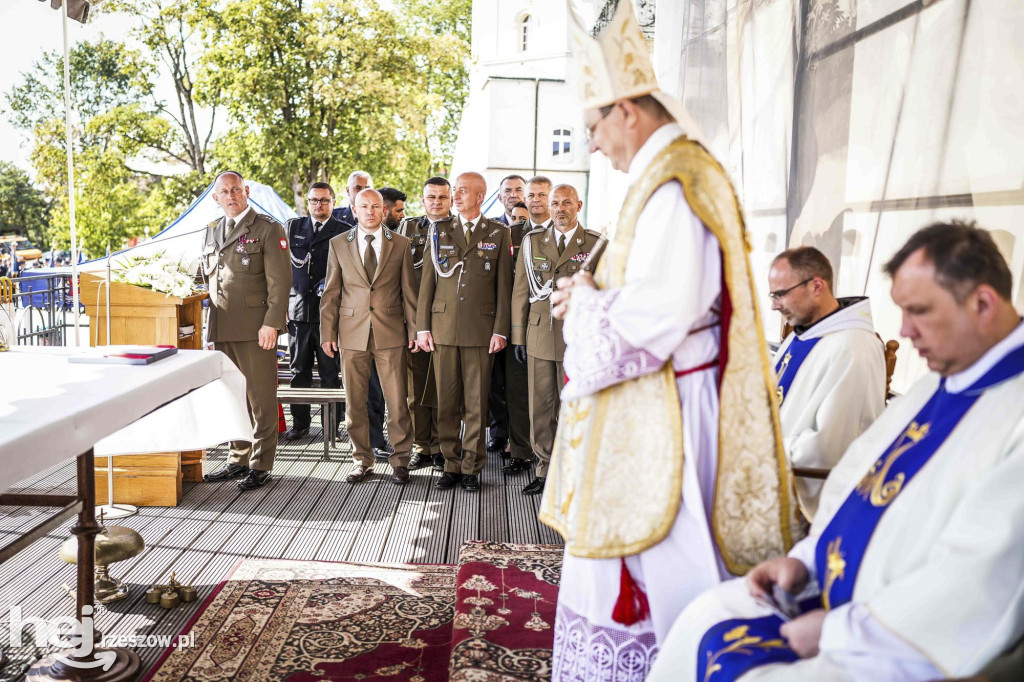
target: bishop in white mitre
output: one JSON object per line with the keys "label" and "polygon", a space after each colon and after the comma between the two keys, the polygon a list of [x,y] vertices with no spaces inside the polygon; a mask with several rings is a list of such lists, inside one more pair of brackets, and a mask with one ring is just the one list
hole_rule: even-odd
{"label": "bishop in white mitre", "polygon": [[[768,276],[772,306],[794,330],[783,341],[773,359],[785,449],[792,467],[827,469],[834,467],[848,447],[877,417],[885,407],[886,373],[883,347],[873,327],[869,300],[865,297],[836,298],[833,292],[833,270],[826,256],[814,247],[804,246],[790,249],[776,256],[771,265]],[[807,520],[813,520],[823,481],[797,476],[795,482],[800,507]]]}
{"label": "bishop in white mitre", "polygon": [[561,282],[551,298],[554,315],[566,314],[566,376],[554,451],[539,518],[565,536],[566,544],[554,633],[553,680],[643,680],[677,614],[704,589],[790,546],[796,519],[774,400],[774,387],[756,307],[740,211],[725,172],[699,142],[699,134],[680,104],[658,90],[645,43],[629,3],[621,3],[611,23],[596,42],[575,25],[571,43],[581,65],[580,82],[591,149],[603,151],[616,169],[626,172],[629,189],[608,246],[592,279],[587,273]]}
{"label": "bishop in white mitre", "polygon": [[[893,280],[892,297],[903,313],[902,335],[909,338],[933,371],[896,402],[851,446],[827,480],[810,534],[786,556],[762,563],[741,580],[730,581],[706,592],[688,607],[673,628],[649,678],[654,682],[689,680],[706,682],[890,680],[913,681],[972,675],[1024,636],[1024,413],[1024,325],[1011,303],[1012,276],[987,231],[957,222],[927,227],[915,234],[885,267]],[[787,622],[785,593],[796,594],[800,614]]]}

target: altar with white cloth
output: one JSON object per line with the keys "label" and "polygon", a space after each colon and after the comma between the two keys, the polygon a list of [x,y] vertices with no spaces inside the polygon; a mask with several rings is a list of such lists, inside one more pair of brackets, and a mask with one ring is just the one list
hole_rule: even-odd
{"label": "altar with white cloth", "polygon": [[[69,363],[68,357],[80,351],[64,348],[18,347],[0,355],[0,375],[4,389],[0,399],[0,490],[6,490],[19,481],[94,447],[97,456],[198,449],[232,440],[250,440],[252,431],[245,403],[245,378],[227,358],[220,352],[184,350],[150,365],[86,364]],[[116,353],[117,346],[103,348]]]}
{"label": "altar with white cloth", "polygon": [[[250,440],[252,431],[245,400],[245,379],[221,352],[185,350],[149,365],[81,364],[69,362],[69,357],[84,351],[64,348],[20,347],[0,354],[0,375],[4,389],[0,397],[0,504],[56,506],[59,512],[0,549],[0,563],[8,559],[76,513],[79,521],[71,531],[78,537],[76,619],[83,624],[83,608],[92,606],[95,534],[100,530],[95,518],[94,451],[107,455],[201,448],[231,440]],[[97,660],[110,660],[109,679],[131,679],[138,672],[139,659],[131,650],[89,650],[85,655],[49,656],[33,666],[35,673],[42,671],[57,679],[75,679],[82,670],[98,665]],[[71,458],[77,458],[78,495],[37,495],[26,492],[4,493],[22,480]]]}

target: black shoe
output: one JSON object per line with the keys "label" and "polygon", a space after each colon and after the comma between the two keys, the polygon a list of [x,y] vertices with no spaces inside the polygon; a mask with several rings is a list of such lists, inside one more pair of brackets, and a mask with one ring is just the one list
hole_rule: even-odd
{"label": "black shoe", "polygon": [[416,452],[411,458],[408,467],[411,470],[415,470],[427,467],[433,465],[433,458],[428,453],[420,452]]}
{"label": "black shoe", "polygon": [[445,465],[445,459],[443,455],[439,453],[432,456],[433,460],[433,464],[432,468],[436,471],[444,471]]}
{"label": "black shoe", "polygon": [[546,478],[544,477],[535,477],[529,484],[524,487],[522,491],[524,495],[536,495],[542,493],[544,489]]}
{"label": "black shoe", "polygon": [[502,469],[503,473],[507,475],[514,475],[530,469],[530,461],[526,459],[512,458]]}
{"label": "black shoe", "polygon": [[478,475],[463,475],[462,477],[461,484],[463,489],[469,492],[477,492],[481,489]]}
{"label": "black shoe", "polygon": [[453,488],[460,479],[460,474],[445,471],[435,484],[436,488],[445,490]]}
{"label": "black shoe", "polygon": [[487,442],[486,447],[489,452],[504,452],[508,444],[507,439],[492,439]]}
{"label": "black shoe", "polygon": [[250,471],[249,466],[234,464],[226,464],[215,472],[204,475],[204,481],[222,481],[244,477],[248,475]]}
{"label": "black shoe", "polygon": [[382,460],[388,460],[389,458],[394,452],[388,448],[378,448],[374,447],[373,450],[374,458]]}
{"label": "black shoe", "polygon": [[271,477],[271,472],[258,470],[254,469],[250,469],[248,475],[242,480],[237,483],[238,488],[243,491],[256,489],[261,487],[269,481]]}
{"label": "black shoe", "polygon": [[307,437],[309,433],[309,427],[300,428],[290,427],[284,434],[284,438],[289,441],[296,440]]}

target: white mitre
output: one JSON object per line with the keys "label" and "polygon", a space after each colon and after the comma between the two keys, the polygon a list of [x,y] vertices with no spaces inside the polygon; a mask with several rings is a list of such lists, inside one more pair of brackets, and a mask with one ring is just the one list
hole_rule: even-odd
{"label": "white mitre", "polygon": [[568,6],[570,43],[578,69],[577,75],[580,99],[584,109],[598,109],[621,100],[651,95],[662,105],[683,129],[687,136],[707,147],[703,134],[678,100],[660,89],[651,60],[649,48],[634,13],[632,0],[620,0],[614,18],[597,38],[592,38],[582,26],[573,8]]}

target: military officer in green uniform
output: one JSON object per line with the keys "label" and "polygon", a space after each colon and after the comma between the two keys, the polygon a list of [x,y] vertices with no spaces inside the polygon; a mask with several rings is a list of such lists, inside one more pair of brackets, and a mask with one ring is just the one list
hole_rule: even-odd
{"label": "military officer in green uniform", "polygon": [[578,222],[578,213],[582,206],[575,188],[563,183],[554,187],[549,197],[552,225],[532,230],[524,238],[516,268],[512,305],[512,343],[516,360],[527,366],[532,448],[538,460],[534,479],[522,489],[525,495],[535,495],[543,491],[551,456],[560,405],[559,395],[565,379],[562,363],[565,347],[562,335],[562,321],[551,317],[549,297],[557,278],[573,276],[585,267],[592,272],[604,244],[599,233],[585,229]]}
{"label": "military officer in green uniform", "polygon": [[216,177],[212,196],[226,215],[209,225],[205,236],[202,268],[209,287],[210,303],[207,340],[228,356],[246,378],[247,403],[254,426],[253,442],[235,441],[231,443],[228,463],[219,470],[206,476],[206,480],[244,479],[237,484],[242,491],[258,488],[268,481],[274,461],[278,436],[276,337],[286,328],[286,314],[292,281],[288,242],[283,226],[267,215],[259,214],[248,205],[248,188],[239,172],[225,171]]}
{"label": "military officer in green uniform", "polygon": [[[437,407],[436,384],[428,378],[431,370],[430,353],[408,353],[409,377],[408,396],[413,425],[414,441],[409,467],[413,470],[433,465],[436,471],[444,471],[444,457],[441,453],[437,424]],[[449,219],[452,202],[450,182],[442,177],[436,176],[428,179],[423,188],[422,202],[426,215],[407,218],[400,224],[397,233],[410,239],[414,267],[416,271],[415,286],[418,295],[424,259],[429,256],[426,248],[429,229],[432,223]]]}
{"label": "military officer in green uniform", "polygon": [[[486,182],[479,173],[464,173],[456,178],[453,194],[458,215],[451,219],[437,222],[429,231],[417,309],[418,343],[421,349],[434,353],[432,360],[438,391],[438,429],[446,468],[436,485],[442,489],[452,488],[460,479],[464,490],[479,491],[479,475],[484,466],[486,455],[484,419],[487,415],[487,399],[493,355],[506,346],[509,331],[512,275],[511,241],[508,229],[500,223],[488,220],[480,211],[486,192]],[[465,433],[460,440],[460,413],[464,410]]]}

